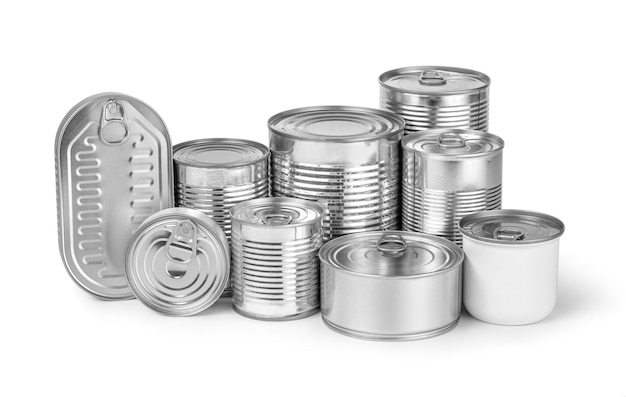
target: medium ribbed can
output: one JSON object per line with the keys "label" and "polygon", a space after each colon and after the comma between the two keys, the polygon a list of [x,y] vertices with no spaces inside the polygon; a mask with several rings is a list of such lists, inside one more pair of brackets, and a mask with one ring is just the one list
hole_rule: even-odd
{"label": "medium ribbed can", "polygon": [[403,157],[402,200],[402,230],[420,232],[446,238],[462,246],[462,236],[457,228],[462,217],[481,211],[500,209],[502,204],[502,164],[504,141],[496,135],[474,130],[439,129],[408,134],[402,139]]}
{"label": "medium ribbed can", "polygon": [[323,209],[315,203],[301,199],[272,197],[251,200],[240,204],[230,209],[232,223],[231,246],[231,264],[233,296],[233,305],[236,312],[247,317],[264,320],[290,320],[306,317],[318,311],[320,306],[319,287],[319,266],[318,251],[322,244],[322,229],[321,222]]}
{"label": "medium ribbed can", "polygon": [[[174,192],[176,206],[195,209],[207,215],[223,229],[228,240],[230,240],[231,230],[230,208],[241,202],[256,198],[267,197],[269,188],[268,169],[269,149],[265,146],[256,142],[238,139],[211,138],[185,142],[174,146]],[[223,297],[231,297],[231,290],[229,286],[224,292]]]}
{"label": "medium ribbed can", "polygon": [[380,108],[396,113],[406,121],[406,133],[431,129],[447,128],[458,129],[470,129],[484,131],[488,131],[488,116],[490,79],[487,75],[473,70],[449,67],[435,66],[418,66],[397,69],[386,72],[379,77],[380,89]]}
{"label": "medium ribbed can", "polygon": [[271,162],[271,195],[282,197],[294,197],[317,202],[324,208],[323,228],[325,241],[342,235],[359,232],[398,229],[400,221],[400,142],[403,133],[404,123],[400,117],[389,112],[373,109],[354,107],[327,106],[296,109],[277,114],[268,121],[270,140]]}

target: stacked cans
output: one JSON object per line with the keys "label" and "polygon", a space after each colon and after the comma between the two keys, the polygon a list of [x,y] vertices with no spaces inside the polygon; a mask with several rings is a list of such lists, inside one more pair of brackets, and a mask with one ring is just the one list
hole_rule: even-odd
{"label": "stacked cans", "polygon": [[[241,202],[268,196],[268,160],[269,152],[266,146],[256,142],[246,140],[213,138],[185,142],[174,146],[174,178],[176,207],[197,209],[212,219],[224,230],[227,239],[230,240],[231,230],[230,208]],[[223,293],[225,297],[231,296],[231,290],[228,286]]]}
{"label": "stacked cans", "polygon": [[329,106],[296,109],[277,114],[268,120],[271,155],[271,189],[274,196],[294,197],[319,202],[325,209],[323,224],[325,241],[343,235],[357,232],[396,229],[400,224],[399,207],[400,173],[400,144],[404,123],[400,117],[389,112],[373,109],[354,107]]}
{"label": "stacked cans", "polygon": [[243,316],[268,320],[288,320],[309,316],[319,310],[319,261],[317,253],[322,244],[322,231],[321,226],[322,208],[313,202],[291,198],[262,198],[239,204],[230,210],[233,224],[231,244],[233,299],[234,309]]}
{"label": "stacked cans", "polygon": [[380,90],[380,108],[400,114],[406,122],[406,133],[417,131],[439,128],[471,129],[488,131],[489,88],[490,80],[488,76],[482,73],[466,69],[436,66],[419,66],[402,68],[389,71],[379,76]]}
{"label": "stacked cans", "polygon": [[486,132],[467,130],[439,129],[408,134],[403,139],[402,230],[421,232],[446,238],[462,245],[462,236],[458,229],[458,222],[465,216],[479,211],[500,209],[502,200],[502,159],[504,143],[501,138]]}

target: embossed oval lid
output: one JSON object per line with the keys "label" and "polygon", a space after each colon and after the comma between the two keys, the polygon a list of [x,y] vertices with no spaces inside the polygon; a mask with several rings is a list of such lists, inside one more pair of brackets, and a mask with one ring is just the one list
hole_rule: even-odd
{"label": "embossed oval lid", "polygon": [[149,307],[162,313],[175,316],[186,316],[198,313],[209,307],[219,298],[229,282],[229,249],[225,234],[217,224],[207,216],[198,211],[185,208],[170,208],[154,214],[143,223],[130,241],[126,254],[126,270],[129,283],[137,298]]}

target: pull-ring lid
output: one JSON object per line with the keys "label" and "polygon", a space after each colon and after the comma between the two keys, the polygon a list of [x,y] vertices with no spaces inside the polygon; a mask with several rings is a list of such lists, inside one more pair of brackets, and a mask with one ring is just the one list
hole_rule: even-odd
{"label": "pull-ring lid", "polygon": [[229,282],[229,256],[228,245],[225,234],[217,224],[207,216],[198,211],[184,208],[171,208],[156,213],[143,222],[129,243],[126,254],[126,270],[130,286],[138,299],[152,309],[169,315],[184,316],[196,314],[211,306],[221,295]]}

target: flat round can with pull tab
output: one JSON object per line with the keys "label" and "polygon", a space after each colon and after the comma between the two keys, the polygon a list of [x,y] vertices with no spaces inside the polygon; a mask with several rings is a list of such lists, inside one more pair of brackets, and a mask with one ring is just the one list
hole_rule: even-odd
{"label": "flat round can with pull tab", "polygon": [[85,99],[68,112],[58,130],[55,146],[59,243],[61,257],[70,276],[83,289],[101,299],[115,300],[132,298],[133,294],[128,284],[124,268],[124,253],[128,242],[141,223],[154,213],[173,206],[171,146],[169,135],[164,123],[154,110],[138,99],[120,93],[103,93]]}
{"label": "flat round can with pull tab", "polygon": [[463,252],[457,245],[443,238],[413,232],[399,231],[357,233],[339,237],[323,245],[319,253],[321,268],[321,308],[323,321],[332,329],[346,335],[365,339],[393,341],[422,339],[443,334],[456,326],[461,311],[461,287]]}
{"label": "flat round can with pull tab", "polygon": [[147,219],[136,232],[129,244],[126,254],[126,271],[130,286],[138,299],[149,307],[164,314],[175,316],[187,316],[199,313],[213,304],[221,295],[228,284],[229,278],[229,256],[227,239],[219,225],[207,216],[196,210],[181,208],[174,208],[161,211]]}

